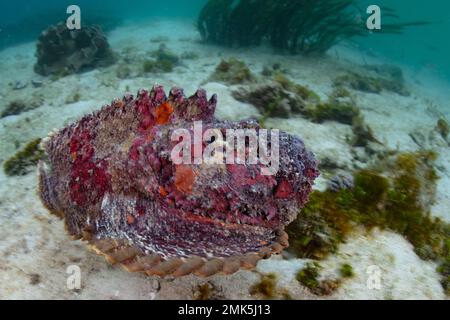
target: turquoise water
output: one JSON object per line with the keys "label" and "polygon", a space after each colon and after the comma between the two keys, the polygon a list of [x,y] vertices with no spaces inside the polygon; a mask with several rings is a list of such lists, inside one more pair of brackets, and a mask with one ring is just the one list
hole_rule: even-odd
{"label": "turquoise water", "polygon": [[[447,38],[450,30],[450,2],[442,0],[425,1],[417,0],[406,1],[400,0],[378,1],[360,0],[362,9],[370,4],[376,4],[381,7],[386,6],[395,9],[400,21],[409,21],[424,20],[433,22],[429,25],[409,28],[401,35],[371,35],[362,39],[355,39],[361,50],[371,53],[379,53],[392,60],[408,64],[418,71],[427,70],[433,72],[450,79],[450,43]],[[113,28],[124,21],[130,22],[151,19],[155,17],[165,17],[189,19],[195,20],[206,0],[178,0],[160,1],[152,0],[122,1],[98,1],[80,0],[75,2],[81,7],[83,19],[94,20],[98,19],[107,28]],[[35,0],[31,1],[19,0],[17,1],[2,1],[0,5],[0,48],[10,46],[19,42],[32,41],[47,25],[66,18],[65,8],[75,1],[48,0],[44,1]]]}
{"label": "turquoise water", "polygon": [[[114,268],[99,269],[98,261],[82,253],[84,249],[70,244],[61,222],[40,204],[47,191],[37,192],[37,161],[48,161],[37,147],[39,142],[61,141],[61,151],[66,140],[55,140],[55,127],[60,129],[122,96],[157,83],[167,89],[179,85],[189,97],[200,87],[218,96],[216,119],[236,121],[255,117],[264,127],[277,129],[300,137],[319,160],[321,175],[316,181],[310,207],[299,212],[298,226],[289,230],[296,252],[290,251],[260,267],[261,274],[274,273],[277,279],[296,278],[302,258],[332,259],[323,264],[324,274],[333,275],[340,262],[352,267],[358,277],[326,283],[345,287],[337,298],[404,299],[442,298],[448,283],[448,249],[434,244],[448,236],[447,230],[428,223],[430,217],[442,217],[446,229],[450,218],[450,131],[449,127],[450,67],[450,1],[358,0],[363,14],[354,16],[365,36],[345,39],[322,56],[321,46],[312,58],[305,53],[321,41],[298,35],[297,19],[288,28],[283,12],[292,17],[293,10],[276,7],[278,15],[266,15],[244,6],[233,18],[237,25],[215,24],[214,11],[203,20],[209,27],[194,29],[208,0],[74,0],[5,0],[0,2],[0,214],[0,257],[5,266],[0,273],[0,292],[8,292],[7,297],[75,299],[111,299],[119,287],[121,298],[150,297],[148,290],[155,286],[149,279],[119,276]],[[365,8],[373,3],[382,7],[382,26],[391,22],[405,23],[423,21],[428,23],[405,28],[403,34],[370,33],[365,26]],[[193,278],[164,282],[157,298],[190,299],[200,281]],[[95,270],[89,276],[89,282],[76,295],[65,289],[65,266],[73,258],[85,270]],[[117,136],[126,135],[127,123],[108,116],[98,124],[98,150]],[[108,173],[92,169],[89,164],[86,184],[68,188],[76,191],[76,200],[104,189]],[[63,23],[54,28],[49,27],[67,19],[66,8],[73,3],[81,7],[81,25],[100,24],[106,35],[94,28],[69,33]],[[236,290],[248,297],[253,279],[244,275],[229,276],[230,286],[218,297],[236,299]],[[383,290],[364,289],[367,271],[378,262],[383,269]],[[316,1],[317,6],[351,0],[235,0],[249,4],[260,1],[267,5],[289,2],[293,9],[299,3]],[[113,142],[118,153],[133,156],[135,144],[144,140],[134,132],[122,143]],[[174,109],[171,102],[159,104],[156,111],[157,123],[167,121]],[[359,229],[373,223],[385,231],[359,235]],[[70,150],[71,170],[78,174],[77,151]],[[394,20],[386,18],[384,6],[392,8],[398,17]],[[131,190],[130,183],[114,170],[119,184]],[[122,101],[118,99],[108,109],[121,114]],[[37,275],[45,285],[29,284],[28,275]],[[147,109],[137,104],[144,115],[139,131],[151,117],[146,114]],[[281,182],[275,196],[284,198],[285,180]],[[293,295],[292,299],[306,299],[303,291]],[[69,149],[79,144],[75,133]],[[213,287],[225,287],[227,282],[219,280]],[[107,155],[104,161],[116,161],[116,155]],[[138,172],[122,176],[140,179]],[[126,222],[131,225],[135,219],[127,213]],[[346,238],[349,228],[357,235]],[[314,18],[308,28],[321,22]],[[93,140],[84,130],[80,136]],[[150,128],[144,143],[151,141]],[[441,271],[436,272],[430,263],[435,263]],[[272,200],[260,197],[270,207]],[[159,187],[160,195],[167,193],[164,187]],[[233,0],[212,0],[219,4]],[[38,39],[43,30],[51,30]],[[110,140],[102,128],[111,133]],[[416,154],[402,152],[427,151]]]}
{"label": "turquoise water", "polygon": [[395,9],[401,21],[407,21],[426,20],[432,22],[427,26],[413,27],[407,30],[401,35],[378,35],[359,40],[363,48],[367,50],[373,50],[384,55],[389,58],[400,63],[404,63],[410,65],[413,69],[420,70],[425,69],[450,79],[450,44],[449,40],[450,24],[450,2],[443,0],[437,0],[427,1],[415,0],[405,1],[401,0],[375,1],[363,0],[361,4],[369,4],[378,3],[382,6],[385,5]]}

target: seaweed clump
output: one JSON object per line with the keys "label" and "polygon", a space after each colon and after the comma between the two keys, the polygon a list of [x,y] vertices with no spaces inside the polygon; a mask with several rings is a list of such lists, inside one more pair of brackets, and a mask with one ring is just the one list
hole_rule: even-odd
{"label": "seaweed clump", "polygon": [[334,101],[330,101],[318,104],[312,108],[308,109],[308,116],[314,121],[320,123],[329,120],[337,121],[337,122],[349,125],[352,125],[353,119],[359,115],[360,111],[354,104],[346,102],[342,102],[337,100],[332,100]]}
{"label": "seaweed clump", "polygon": [[317,104],[310,104],[307,112],[307,116],[314,121],[320,123],[327,121],[335,121],[352,126],[353,137],[348,140],[350,144],[355,147],[366,147],[370,142],[382,144],[375,136],[371,127],[366,123],[364,118],[353,97],[349,91],[340,85],[335,87],[333,91],[326,102],[321,102]]}
{"label": "seaweed clump", "polygon": [[321,101],[320,96],[308,87],[295,83],[279,72],[273,75],[271,83],[262,84],[258,84],[248,87],[242,87],[232,92],[232,95],[236,100],[253,104],[262,114],[261,123],[270,117],[288,118],[293,115],[301,115],[315,122],[320,123],[327,121],[334,121],[352,126],[353,136],[349,141],[352,146],[361,147],[366,147],[370,142],[382,144],[375,136],[370,126],[365,123],[364,118],[353,97],[348,90],[341,86],[336,86],[327,101]]}
{"label": "seaweed clump", "polygon": [[43,100],[42,97],[37,96],[33,99],[26,101],[20,99],[11,101],[7,104],[5,109],[0,113],[0,118],[16,115],[35,109],[42,105]]}
{"label": "seaweed clump", "polygon": [[39,146],[41,138],[30,141],[24,148],[18,152],[12,157],[4,162],[3,166],[5,174],[9,176],[13,176],[24,175],[28,173],[31,166],[36,166],[39,160],[42,159],[44,153]]}
{"label": "seaweed clump", "polygon": [[[290,240],[290,246],[288,250],[300,258],[322,259],[330,253],[336,252],[338,247],[357,226],[364,226],[368,230],[375,228],[388,229],[403,235],[414,247],[416,254],[423,259],[436,261],[440,265],[438,270],[443,276],[442,282],[448,293],[450,259],[449,252],[450,226],[439,219],[431,216],[430,208],[434,200],[436,184],[438,177],[433,166],[436,156],[433,152],[422,151],[415,153],[403,153],[369,170],[361,170],[354,174],[354,189],[315,191],[310,195],[310,200],[297,218],[287,229]],[[390,174],[384,176],[383,170]]]}
{"label": "seaweed clump", "polygon": [[297,273],[296,277],[297,281],[304,286],[309,289],[312,293],[323,296],[332,294],[340,285],[340,280],[319,280],[319,275],[321,267],[317,262],[310,262],[302,269]]}
{"label": "seaweed clump", "polygon": [[405,84],[402,76],[397,74],[387,73],[388,74],[383,73],[377,76],[366,75],[362,75],[358,73],[354,72],[348,72],[347,74],[337,77],[334,82],[335,86],[348,86],[355,90],[371,93],[379,94],[383,91],[393,92],[403,96],[408,96],[410,95],[409,91],[405,88]]}
{"label": "seaweed clump", "polygon": [[353,268],[350,264],[346,263],[345,263],[343,264],[342,264],[339,270],[341,276],[345,278],[350,278],[354,276],[354,273]]}
{"label": "seaweed clump", "polygon": [[319,275],[319,271],[320,265],[317,263],[308,263],[305,268],[302,269],[297,273],[296,278],[302,285],[310,289],[314,289],[318,287],[319,285],[318,277]]}
{"label": "seaweed clump", "polygon": [[2,118],[13,115],[17,115],[28,110],[28,106],[24,101],[20,100],[15,100],[10,102],[2,112],[0,116],[0,118]]}
{"label": "seaweed clump", "polygon": [[221,82],[232,85],[248,83],[255,82],[255,78],[245,62],[232,58],[228,60],[223,59],[217,66],[214,72],[209,79],[211,81]]}
{"label": "seaweed clump", "polygon": [[[450,295],[450,239],[446,239],[444,258],[442,262],[439,266],[437,270],[441,275],[441,283],[447,295]],[[450,232],[450,230],[447,230],[448,235]]]}
{"label": "seaweed clump", "polygon": [[360,115],[360,111],[350,93],[344,87],[336,87],[331,94],[326,102],[321,102],[314,104],[310,104],[307,113],[308,118],[316,122],[321,123],[325,121],[336,121],[345,124],[351,125],[354,119]]}
{"label": "seaweed clump", "polygon": [[259,295],[263,297],[265,299],[272,299],[276,296],[277,284],[277,279],[275,274],[268,274],[262,276],[260,282],[257,283],[250,288],[250,294],[255,295]]}
{"label": "seaweed clump", "polygon": [[[291,53],[314,54],[322,54],[334,45],[344,40],[357,36],[366,36],[370,34],[363,19],[355,19],[355,17],[365,15],[364,11],[359,8],[356,0],[343,0],[327,1],[305,0],[301,1],[293,0],[209,0],[201,11],[198,18],[197,27],[204,41],[231,47],[240,47],[257,46],[266,41],[274,48]],[[383,33],[401,33],[404,27],[408,26],[425,24],[425,22],[415,22],[411,23],[383,23]],[[391,9],[383,9],[390,12],[389,17],[395,17]]]}
{"label": "seaweed clump", "polygon": [[196,290],[193,292],[193,296],[194,300],[204,301],[207,300],[212,300],[214,296],[215,290],[215,289],[214,285],[208,282],[197,286]]}
{"label": "seaweed clump", "polygon": [[265,274],[261,275],[261,278],[259,282],[250,287],[249,293],[262,299],[281,299],[288,300],[292,299],[292,298],[287,289],[283,288],[277,288],[277,277],[275,273]]}
{"label": "seaweed clump", "polygon": [[440,118],[437,122],[436,129],[443,139],[447,140],[448,137],[450,133],[450,127],[448,123],[445,118]]}
{"label": "seaweed clump", "polygon": [[382,144],[375,136],[371,127],[365,122],[364,118],[361,114],[357,114],[352,120],[352,126],[353,136],[349,141],[352,146],[357,147],[367,147],[370,142]]}
{"label": "seaweed clump", "polygon": [[200,56],[197,52],[191,51],[186,51],[181,54],[181,59],[190,60],[197,60],[201,57]]}

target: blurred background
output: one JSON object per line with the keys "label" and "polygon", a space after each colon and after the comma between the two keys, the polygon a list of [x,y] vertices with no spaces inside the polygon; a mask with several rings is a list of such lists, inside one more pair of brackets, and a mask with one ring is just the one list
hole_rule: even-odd
{"label": "blurred background", "polygon": [[[96,0],[80,0],[76,1],[56,0],[19,0],[15,1],[1,1],[0,6],[0,49],[17,43],[36,39],[37,35],[49,25],[66,18],[65,8],[73,3],[81,6],[84,21],[93,22],[98,21],[107,29],[112,28],[117,24],[140,20],[144,21],[156,17],[175,17],[190,19],[194,22],[206,0],[168,0],[164,1],[150,0],[118,0],[114,1]],[[370,36],[362,39],[356,39],[350,45],[359,46],[361,50],[381,54],[394,61],[413,65],[419,71],[428,70],[450,79],[450,44],[447,34],[450,30],[450,2],[443,0],[434,0],[430,1],[412,0],[408,1],[400,0],[378,1],[360,0],[361,8],[367,8],[368,5],[375,4],[381,7],[387,6],[395,10],[401,21],[411,21],[424,20],[434,22],[427,26],[406,29],[404,35],[400,38],[395,35]]]}

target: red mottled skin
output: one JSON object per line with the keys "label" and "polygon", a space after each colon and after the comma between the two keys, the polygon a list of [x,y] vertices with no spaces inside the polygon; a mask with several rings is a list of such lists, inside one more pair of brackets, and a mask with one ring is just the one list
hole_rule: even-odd
{"label": "red mottled skin", "polygon": [[274,177],[261,175],[261,165],[175,165],[170,158],[170,152],[176,143],[170,141],[171,133],[176,129],[183,128],[193,132],[193,121],[203,120],[203,131],[209,128],[218,128],[224,133],[227,128],[239,129],[252,128],[259,130],[259,125],[254,121],[231,122],[215,120],[214,115],[216,103],[215,94],[208,102],[205,91],[199,89],[193,97],[186,98],[181,89],[173,88],[167,98],[162,87],[156,86],[149,92],[141,89],[136,98],[127,96],[63,129],[46,139],[44,147],[49,159],[40,165],[40,195],[47,208],[64,219],[68,232],[76,238],[87,238],[95,240],[110,239],[125,241],[146,254],[155,253],[164,258],[184,257],[223,258],[258,252],[276,241],[278,233],[294,219],[307,200],[314,180],[318,175],[317,164],[312,154],[306,150],[301,140],[284,133],[280,133],[280,169]]}

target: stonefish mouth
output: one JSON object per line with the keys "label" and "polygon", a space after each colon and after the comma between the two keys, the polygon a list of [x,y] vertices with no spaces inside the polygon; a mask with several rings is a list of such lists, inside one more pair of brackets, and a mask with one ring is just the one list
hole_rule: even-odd
{"label": "stonefish mouth", "polygon": [[227,129],[254,129],[257,133],[262,129],[255,120],[236,122],[216,120],[214,116],[217,98],[214,94],[209,101],[204,90],[199,90],[187,99],[180,88],[173,88],[167,97],[162,87],[156,86],[149,92],[142,89],[135,97],[128,95],[60,130],[52,132],[42,143],[48,159],[39,163],[39,192],[43,203],[50,211],[63,219],[68,233],[76,239],[82,239],[113,263],[119,263],[130,271],[162,276],[183,276],[193,273],[200,276],[209,276],[217,273],[230,274],[242,268],[252,269],[259,260],[279,252],[288,246],[288,238],[283,228],[294,220],[308,198],[314,180],[318,175],[317,162],[300,139],[282,132],[279,136],[279,169],[275,175],[262,175],[260,164],[174,164],[170,154],[175,144],[171,139],[172,132],[181,128],[191,131],[195,122],[202,121],[204,129],[217,128],[225,133]]}

